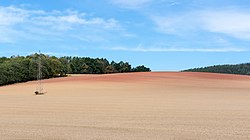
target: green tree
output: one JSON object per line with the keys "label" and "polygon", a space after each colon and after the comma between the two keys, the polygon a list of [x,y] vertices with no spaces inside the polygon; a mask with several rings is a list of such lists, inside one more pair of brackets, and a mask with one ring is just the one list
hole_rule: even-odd
{"label": "green tree", "polygon": [[151,71],[150,68],[148,68],[143,65],[139,66],[137,66],[137,67],[132,69],[133,72],[150,72]]}
{"label": "green tree", "polygon": [[[41,61],[42,69],[41,67],[42,73],[42,78],[50,78],[60,76],[64,76],[69,73],[74,74],[97,74],[114,73],[121,72],[142,71],[151,70],[144,67],[137,67],[132,69],[130,63],[121,61],[117,63],[113,61],[110,64],[107,59],[103,58],[99,58],[79,57],[73,57],[67,56],[58,58],[54,56],[50,56],[42,54],[36,54],[29,55],[25,57],[21,56],[11,56],[10,58],[4,57],[0,57],[0,85],[12,84],[12,83],[29,81],[30,80],[37,80],[38,64],[39,60]],[[244,70],[241,71],[245,73],[248,72],[249,74],[249,67],[248,65],[240,67]]]}

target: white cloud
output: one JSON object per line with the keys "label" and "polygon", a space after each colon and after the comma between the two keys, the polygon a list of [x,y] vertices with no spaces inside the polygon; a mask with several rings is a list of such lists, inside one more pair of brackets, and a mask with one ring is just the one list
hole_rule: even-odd
{"label": "white cloud", "polygon": [[193,19],[192,16],[188,15],[183,15],[179,16],[153,16],[152,19],[156,25],[157,26],[156,30],[163,33],[170,34],[180,35],[186,32],[189,32],[197,29],[197,25]]}
{"label": "white cloud", "polygon": [[16,9],[13,7],[0,7],[0,26],[2,26],[6,25],[6,26],[15,24],[19,23],[24,22],[25,19],[28,15],[25,11],[20,9]]}
{"label": "white cloud", "polygon": [[193,11],[176,15],[172,15],[152,16],[151,17],[156,26],[156,30],[162,33],[169,34],[180,35],[184,35],[184,36],[188,34],[203,32],[212,33],[219,33],[223,34],[240,39],[249,40],[250,40],[250,11],[230,10],[204,10],[202,11]]}
{"label": "white cloud", "polygon": [[241,52],[245,51],[244,49],[234,48],[175,48],[177,47],[172,48],[168,48],[158,47],[160,48],[155,47],[147,48],[139,46],[139,47],[134,48],[124,47],[114,47],[110,49],[112,50],[121,51],[125,51],[142,52]]}
{"label": "white cloud", "polygon": [[122,30],[120,23],[116,20],[112,18],[106,19],[100,17],[96,17],[90,16],[88,14],[70,10],[60,11],[55,11],[33,10],[29,10],[13,6],[4,7],[0,5],[0,43],[8,43],[23,39],[52,39],[61,38],[72,37],[75,35],[84,36],[84,32],[88,33],[88,38],[92,34],[100,33],[98,35],[104,38],[106,37],[105,33],[108,32],[118,31]]}
{"label": "white cloud", "polygon": [[107,29],[119,29],[120,27],[119,23],[117,20],[113,19],[105,19],[97,17],[95,17],[88,19],[81,16],[77,14],[72,14],[74,15],[61,15],[53,16],[55,15],[43,16],[38,16],[33,18],[32,17],[30,21],[33,23],[37,25],[48,26],[53,26],[57,27],[60,26],[64,26],[65,28],[65,30],[69,29],[73,29],[71,27],[75,25],[86,26],[96,26],[101,27]]}
{"label": "white cloud", "polygon": [[224,10],[226,11],[215,11],[203,12],[202,14],[202,18],[201,18],[204,28],[205,29],[211,32],[214,32],[226,34],[237,38],[244,39],[250,39],[250,12],[236,11]]}

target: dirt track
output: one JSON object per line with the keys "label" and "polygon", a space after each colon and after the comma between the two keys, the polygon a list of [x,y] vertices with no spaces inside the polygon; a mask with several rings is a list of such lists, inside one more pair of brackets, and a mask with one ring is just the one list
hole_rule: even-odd
{"label": "dirt track", "polygon": [[159,140],[174,139],[223,139],[227,140],[234,139],[250,139],[250,76],[244,76],[202,73],[132,73],[128,74],[96,75],[74,75],[69,77],[44,80],[43,84],[48,93],[46,95],[36,96],[33,93],[36,86],[36,81],[24,83],[0,87],[0,140],[28,139],[33,140],[45,139],[62,140],[74,139],[79,140],[85,139],[123,140],[148,140],[155,139]]}

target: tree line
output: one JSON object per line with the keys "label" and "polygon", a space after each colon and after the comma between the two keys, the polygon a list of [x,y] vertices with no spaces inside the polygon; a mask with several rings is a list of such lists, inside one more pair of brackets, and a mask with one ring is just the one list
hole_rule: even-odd
{"label": "tree line", "polygon": [[192,72],[206,72],[219,73],[232,74],[249,75],[250,75],[250,63],[242,63],[244,64],[228,65],[217,65],[206,67],[197,68],[185,70],[183,71]]}
{"label": "tree line", "polygon": [[26,56],[13,56],[9,58],[5,57],[0,57],[0,85],[4,85],[11,84],[19,82],[24,82],[37,79],[38,65],[38,58],[42,59],[41,60],[42,69],[42,78],[45,79],[55,77],[60,77],[65,76],[68,74],[109,74],[114,73],[137,72],[147,72],[151,70],[143,65],[142,66],[138,66],[134,68],[127,62],[120,61],[118,63],[114,61],[110,62],[107,59],[103,58],[76,57],[66,56],[62,57],[58,57],[41,54],[33,54]]}

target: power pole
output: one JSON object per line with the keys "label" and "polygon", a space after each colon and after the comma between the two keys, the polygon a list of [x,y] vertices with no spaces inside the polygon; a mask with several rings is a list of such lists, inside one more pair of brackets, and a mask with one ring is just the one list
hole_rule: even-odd
{"label": "power pole", "polygon": [[37,87],[35,93],[37,95],[44,94],[43,88],[42,85],[42,80],[41,82],[42,78],[42,72],[41,68],[42,70],[41,57],[41,53],[39,49],[38,59],[38,63],[37,61],[38,66],[37,75]]}

